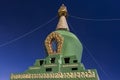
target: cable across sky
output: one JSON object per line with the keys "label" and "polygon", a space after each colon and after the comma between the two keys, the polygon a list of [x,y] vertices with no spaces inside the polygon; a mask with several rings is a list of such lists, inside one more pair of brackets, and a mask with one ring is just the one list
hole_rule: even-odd
{"label": "cable across sky", "polygon": [[[0,43],[0,47],[6,46],[7,45],[20,39],[36,31],[45,26],[49,23],[53,21],[57,16],[54,17],[45,23],[39,26],[31,31],[28,32],[24,34],[23,35],[9,41],[5,43],[1,44]],[[69,17],[82,20],[93,21],[120,21],[120,19],[95,19],[87,18],[83,18],[76,16],[69,15]]]}
{"label": "cable across sky", "polygon": [[[91,58],[92,58],[96,65],[98,65],[98,66],[100,69],[104,74],[107,78],[107,79],[111,80],[111,78],[110,77],[100,64],[97,60],[92,54],[91,52],[85,44],[86,44],[86,41],[85,40],[81,40],[82,44],[84,48],[85,49],[86,49],[87,54],[88,52],[88,56],[89,54]],[[79,35],[80,34],[75,32],[77,31],[74,30],[74,26],[73,28],[72,26],[69,22],[69,26],[71,29],[72,30],[75,31],[73,32]]]}
{"label": "cable across sky", "polygon": [[120,21],[119,17],[118,19],[97,19],[93,18],[95,19],[91,18],[84,18],[76,16],[68,15],[72,18],[78,19],[82,20],[91,21]]}
{"label": "cable across sky", "polygon": [[52,18],[46,22],[37,27],[31,31],[28,32],[18,37],[7,42],[2,44],[0,44],[0,47],[2,47],[14,42],[25,37],[34,32],[40,29],[41,28],[42,28],[51,22],[56,19],[57,16],[56,16]]}

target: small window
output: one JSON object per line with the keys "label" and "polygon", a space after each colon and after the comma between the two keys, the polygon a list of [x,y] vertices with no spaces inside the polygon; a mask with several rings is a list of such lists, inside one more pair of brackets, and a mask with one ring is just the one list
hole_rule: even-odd
{"label": "small window", "polygon": [[51,63],[55,63],[55,58],[51,58]]}
{"label": "small window", "polygon": [[42,60],[40,60],[40,66],[42,66],[44,61]]}
{"label": "small window", "polygon": [[53,52],[56,53],[57,51],[58,42],[57,41],[54,37],[51,41],[51,44]]}
{"label": "small window", "polygon": [[52,70],[52,68],[46,68],[46,72],[51,72]]}
{"label": "small window", "polygon": [[77,63],[77,60],[73,60],[73,63]]}
{"label": "small window", "polygon": [[68,57],[69,58],[64,58],[65,63],[70,63],[70,58]]}
{"label": "small window", "polygon": [[78,70],[78,68],[72,68],[72,70]]}

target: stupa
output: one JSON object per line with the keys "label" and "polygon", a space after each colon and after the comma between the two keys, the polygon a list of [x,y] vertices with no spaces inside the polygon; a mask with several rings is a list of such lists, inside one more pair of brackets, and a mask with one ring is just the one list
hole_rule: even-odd
{"label": "stupa", "polygon": [[75,34],[71,33],[68,26],[66,18],[68,17],[68,14],[67,9],[65,5],[63,5],[59,8],[58,12],[59,20],[57,25],[56,30],[50,33],[45,40],[45,50],[47,55],[45,59],[37,59],[34,64],[34,65],[29,67],[27,70],[22,73],[17,73],[11,74],[10,80],[49,80],[47,79],[52,80],[99,80],[99,78],[96,69],[85,69],[84,65],[81,62],[81,60],[83,48],[82,44]]}

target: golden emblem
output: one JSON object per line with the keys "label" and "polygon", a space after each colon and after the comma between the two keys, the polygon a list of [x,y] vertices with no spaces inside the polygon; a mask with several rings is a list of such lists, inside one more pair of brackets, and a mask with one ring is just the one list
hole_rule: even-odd
{"label": "golden emblem", "polygon": [[[63,43],[63,39],[64,39],[60,34],[56,32],[51,32],[53,33],[50,33],[47,37],[45,41],[45,44],[48,54],[56,54],[54,53],[58,54],[61,53]],[[54,41],[56,41],[56,51],[54,48],[53,50],[52,43]]]}

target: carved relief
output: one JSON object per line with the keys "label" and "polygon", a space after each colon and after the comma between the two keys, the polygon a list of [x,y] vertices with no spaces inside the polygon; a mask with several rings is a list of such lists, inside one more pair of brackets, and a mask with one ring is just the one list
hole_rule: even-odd
{"label": "carved relief", "polygon": [[61,53],[63,43],[63,39],[64,39],[59,33],[53,32],[50,34],[49,34],[45,41],[45,44],[48,54]]}

